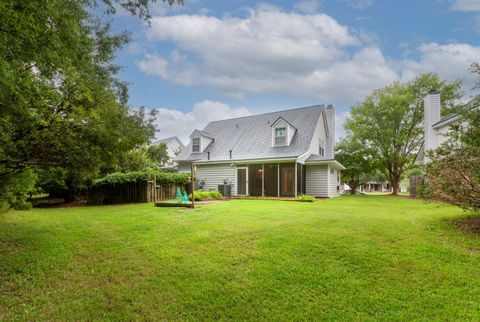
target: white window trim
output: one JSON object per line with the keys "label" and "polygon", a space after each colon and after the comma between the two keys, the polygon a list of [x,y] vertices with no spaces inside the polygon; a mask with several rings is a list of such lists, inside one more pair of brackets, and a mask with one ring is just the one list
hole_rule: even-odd
{"label": "white window trim", "polygon": [[[274,130],[274,134],[273,132],[274,138],[274,146],[287,146],[288,144],[288,140],[287,127],[275,127]],[[282,136],[277,136],[277,130],[279,130],[282,129],[284,130],[284,135]],[[284,138],[284,143],[282,144],[277,144],[277,137],[280,138]]]}
{"label": "white window trim", "polygon": [[[201,138],[192,138],[192,143],[191,152],[194,153],[201,153]],[[197,145],[197,144],[194,144],[194,140],[198,140],[198,146],[198,151],[194,151],[194,145]]]}

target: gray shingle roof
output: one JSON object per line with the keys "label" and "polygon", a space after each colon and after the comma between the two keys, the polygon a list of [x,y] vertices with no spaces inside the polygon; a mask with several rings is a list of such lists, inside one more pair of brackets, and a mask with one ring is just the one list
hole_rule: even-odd
{"label": "gray shingle roof", "polygon": [[[313,106],[244,117],[211,122],[202,130],[215,139],[200,153],[191,153],[190,143],[175,159],[176,161],[207,160],[207,152],[210,152],[210,161],[229,161],[229,150],[232,150],[232,160],[239,160],[262,159],[274,158],[297,157],[308,151],[315,129],[321,115],[322,110],[326,108],[324,105]],[[279,117],[283,118],[294,126],[297,130],[289,146],[281,147],[272,147],[272,131],[271,126]]]}

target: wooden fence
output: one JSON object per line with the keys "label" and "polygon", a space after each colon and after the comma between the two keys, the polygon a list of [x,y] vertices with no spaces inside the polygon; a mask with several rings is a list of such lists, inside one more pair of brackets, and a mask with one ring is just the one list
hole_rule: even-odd
{"label": "wooden fence", "polygon": [[145,203],[171,199],[175,199],[176,189],[176,184],[169,184],[157,186],[155,180],[151,181],[145,181],[132,183],[128,183],[117,185],[97,187],[92,189],[89,194],[88,203],[90,205],[114,204],[129,203]]}
{"label": "wooden fence", "polygon": [[413,197],[417,197],[417,186],[420,184],[420,180],[419,176],[410,176],[410,196]]}

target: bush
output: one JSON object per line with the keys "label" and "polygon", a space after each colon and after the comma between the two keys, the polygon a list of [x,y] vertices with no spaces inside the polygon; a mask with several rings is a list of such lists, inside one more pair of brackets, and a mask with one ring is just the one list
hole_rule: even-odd
{"label": "bush", "polygon": [[135,171],[124,173],[118,172],[109,174],[102,178],[98,179],[94,181],[94,187],[122,185],[120,184],[140,182],[151,180],[155,177],[158,185],[171,184],[175,184],[181,186],[186,186],[189,182],[189,178],[188,174],[169,173],[165,172],[155,171]]}
{"label": "bush", "polygon": [[[218,191],[214,190],[211,191],[197,190],[195,192],[195,201],[207,200],[212,199],[218,199],[222,198],[222,194]],[[189,197],[190,200],[192,200],[192,194],[190,194]]]}
{"label": "bush", "polygon": [[296,198],[297,201],[308,202],[314,202],[316,200],[315,197],[306,195],[301,195]]}
{"label": "bush", "polygon": [[27,209],[31,208],[31,203],[28,201],[29,195],[35,193],[35,184],[37,177],[33,170],[27,168],[18,173],[2,177],[0,181],[0,211],[4,211],[11,207],[15,209]]}

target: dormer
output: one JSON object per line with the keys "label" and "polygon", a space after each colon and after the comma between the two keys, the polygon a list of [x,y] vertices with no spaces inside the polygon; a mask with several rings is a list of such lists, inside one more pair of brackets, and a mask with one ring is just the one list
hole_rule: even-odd
{"label": "dormer", "polygon": [[272,146],[275,147],[289,146],[295,134],[297,129],[287,121],[280,116],[271,126],[272,130]]}
{"label": "dormer", "polygon": [[206,132],[195,129],[190,136],[190,145],[191,153],[202,153],[209,144],[214,141],[214,138],[210,136]]}

